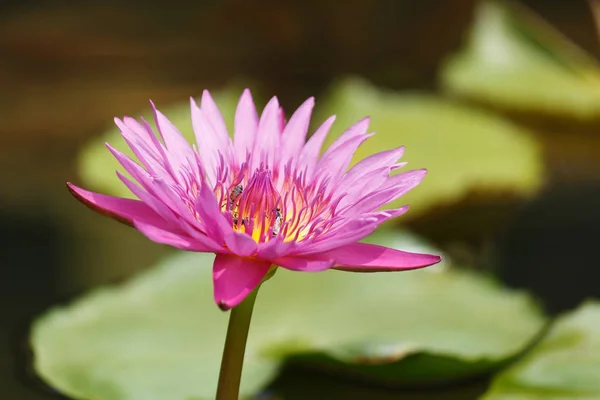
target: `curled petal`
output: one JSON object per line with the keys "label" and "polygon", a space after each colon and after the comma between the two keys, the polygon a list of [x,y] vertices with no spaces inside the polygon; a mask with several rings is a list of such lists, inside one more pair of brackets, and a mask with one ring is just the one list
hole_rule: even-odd
{"label": "curled petal", "polygon": [[243,258],[235,255],[227,254],[217,254],[213,267],[214,293],[214,299],[219,308],[225,311],[236,306],[250,293],[259,285],[269,270],[271,263],[267,261],[263,261],[249,258]]}
{"label": "curled petal", "polygon": [[381,246],[363,243],[353,243],[327,252],[318,256],[336,260],[333,269],[343,270],[353,272],[371,272],[394,271],[408,270],[420,268],[432,265],[441,261],[441,257],[436,255],[405,252]]}

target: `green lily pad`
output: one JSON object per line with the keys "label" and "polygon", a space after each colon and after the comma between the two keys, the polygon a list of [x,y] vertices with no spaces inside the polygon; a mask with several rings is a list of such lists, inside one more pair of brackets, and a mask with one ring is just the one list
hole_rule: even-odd
{"label": "green lily pad", "polygon": [[[110,128],[98,137],[87,144],[82,150],[79,156],[79,172],[82,179],[88,184],[92,185],[95,189],[111,195],[133,198],[132,194],[115,175],[116,170],[122,171],[122,167],[106,147],[104,143],[109,143],[114,147],[136,160],[134,155],[121,136],[119,131],[115,125],[111,124]],[[192,127],[189,100],[184,102],[164,107],[160,104],[155,104],[177,127],[190,143],[196,143]],[[236,106],[243,89],[241,85],[236,84],[219,91],[211,92],[226,122],[228,129],[232,132],[235,110]],[[154,119],[149,105],[140,115],[155,128]],[[197,98],[198,105],[201,99]],[[138,114],[131,116],[137,118]]]}
{"label": "green lily pad", "polygon": [[600,116],[600,69],[598,63],[538,17],[524,9],[497,2],[482,2],[477,11],[468,43],[463,50],[449,60],[442,72],[442,82],[449,92],[510,110],[549,114],[585,120]]}
{"label": "green lily pad", "polygon": [[367,140],[356,152],[354,162],[376,152],[404,145],[406,150],[402,160],[408,162],[406,169],[426,168],[429,172],[423,183],[396,202],[395,206],[410,204],[412,208],[402,219],[412,218],[432,208],[454,204],[474,192],[509,194],[519,197],[526,197],[536,192],[542,181],[543,169],[541,151],[537,143],[527,131],[490,113],[449,102],[441,98],[421,93],[407,93],[403,94],[381,90],[363,81],[356,79],[348,79],[335,86],[325,104],[319,105],[323,114],[338,114],[334,128],[338,134],[332,134],[328,139],[328,145],[348,126],[365,116],[371,116],[370,130],[377,134]]}
{"label": "green lily pad", "polygon": [[600,398],[600,302],[591,301],[584,304],[576,311],[558,319],[549,334],[529,353],[519,362],[496,377],[484,400],[559,400],[596,399]]}
{"label": "green lily pad", "polygon": [[[502,289],[486,278],[450,268],[443,264],[422,270],[400,273],[356,274],[337,271],[302,273],[280,270],[260,289],[250,333],[242,386],[244,395],[255,393],[270,381],[284,360],[292,358],[314,367],[331,369],[382,384],[408,384],[446,381],[479,374],[519,353],[538,332],[545,319],[525,294]],[[228,315],[218,310],[212,301],[211,255],[178,253],[124,285],[99,289],[69,305],[57,307],[40,317],[33,325],[31,337],[36,372],[49,384],[75,398],[128,399],[211,399],[214,394]],[[394,233],[371,237],[370,241],[418,251],[428,247],[409,236]]]}

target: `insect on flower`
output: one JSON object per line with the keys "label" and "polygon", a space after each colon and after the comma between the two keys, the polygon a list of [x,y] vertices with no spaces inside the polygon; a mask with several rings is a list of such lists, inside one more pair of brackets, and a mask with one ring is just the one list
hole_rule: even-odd
{"label": "insect on flower", "polygon": [[241,185],[234,186],[232,190],[231,191],[229,198],[231,203],[232,208],[235,202],[240,196],[243,192],[243,185],[239,184]]}
{"label": "insect on flower", "polygon": [[274,236],[278,235],[281,231],[281,227],[283,216],[281,212],[281,210],[278,206],[276,209],[275,217],[275,221],[272,228],[272,232],[273,236]]}
{"label": "insect on flower", "polygon": [[397,199],[420,183],[426,170],[416,170],[390,174],[405,165],[398,162],[405,149],[400,147],[372,155],[349,168],[352,157],[359,146],[373,134],[367,132],[369,120],[365,118],[349,128],[320,156],[322,145],[335,117],[329,118],[306,140],[314,100],[310,97],[286,122],[276,97],[271,100],[259,117],[250,93],[247,89],[242,95],[236,110],[232,140],[219,110],[208,92],[203,93],[200,107],[191,100],[191,119],[197,146],[191,146],[172,123],[152,105],[158,136],[147,121],[127,117],[114,120],[139,163],[108,145],[110,150],[131,178],[117,172],[118,176],[139,200],[113,197],[85,190],[69,183],[69,188],[76,197],[90,208],[134,227],[153,241],[189,251],[216,253],[213,270],[215,302],[224,310],[236,306],[266,277],[273,265],[297,271],[319,271],[332,268],[356,272],[399,271],[424,267],[439,262],[440,256],[405,252],[359,241],[376,230],[381,223],[406,212],[407,208],[385,209],[385,205]]}

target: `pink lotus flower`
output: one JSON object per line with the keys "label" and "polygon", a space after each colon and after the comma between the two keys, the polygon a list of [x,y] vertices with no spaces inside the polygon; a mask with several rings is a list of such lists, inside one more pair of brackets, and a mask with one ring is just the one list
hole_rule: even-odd
{"label": "pink lotus flower", "polygon": [[73,195],[90,208],[134,227],[153,241],[189,251],[216,253],[213,276],[215,302],[223,309],[233,308],[261,283],[273,265],[296,271],[320,271],[332,268],[355,272],[400,271],[424,267],[441,261],[436,255],[410,253],[358,241],[370,234],[382,223],[405,212],[408,207],[384,210],[379,209],[403,195],[420,183],[427,171],[416,170],[390,175],[392,171],[405,165],[396,161],[403,155],[403,147],[375,154],[363,160],[348,170],[354,152],[373,133],[367,133],[369,119],[365,118],[349,128],[319,157],[321,147],[335,117],[328,118],[305,143],[314,99],[306,100],[286,123],[276,97],[270,100],[259,118],[250,93],[247,89],[241,96],[236,112],[233,142],[228,133],[222,115],[208,92],[204,91],[200,107],[191,99],[191,116],[197,147],[189,144],[173,124],[152,105],[161,142],[146,121],[129,118],[114,120],[141,165],[107,144],[109,149],[134,181],[117,172],[118,176],[139,200],[120,198],[91,192],[67,183]]}

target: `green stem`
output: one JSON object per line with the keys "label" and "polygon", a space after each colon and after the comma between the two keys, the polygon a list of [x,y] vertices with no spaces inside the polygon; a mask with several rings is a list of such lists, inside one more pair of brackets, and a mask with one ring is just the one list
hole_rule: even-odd
{"label": "green stem", "polygon": [[249,294],[241,303],[230,311],[230,316],[224,349],[223,353],[216,397],[216,400],[238,400],[240,383],[246,344],[253,308],[258,290],[258,286],[254,291]]}

